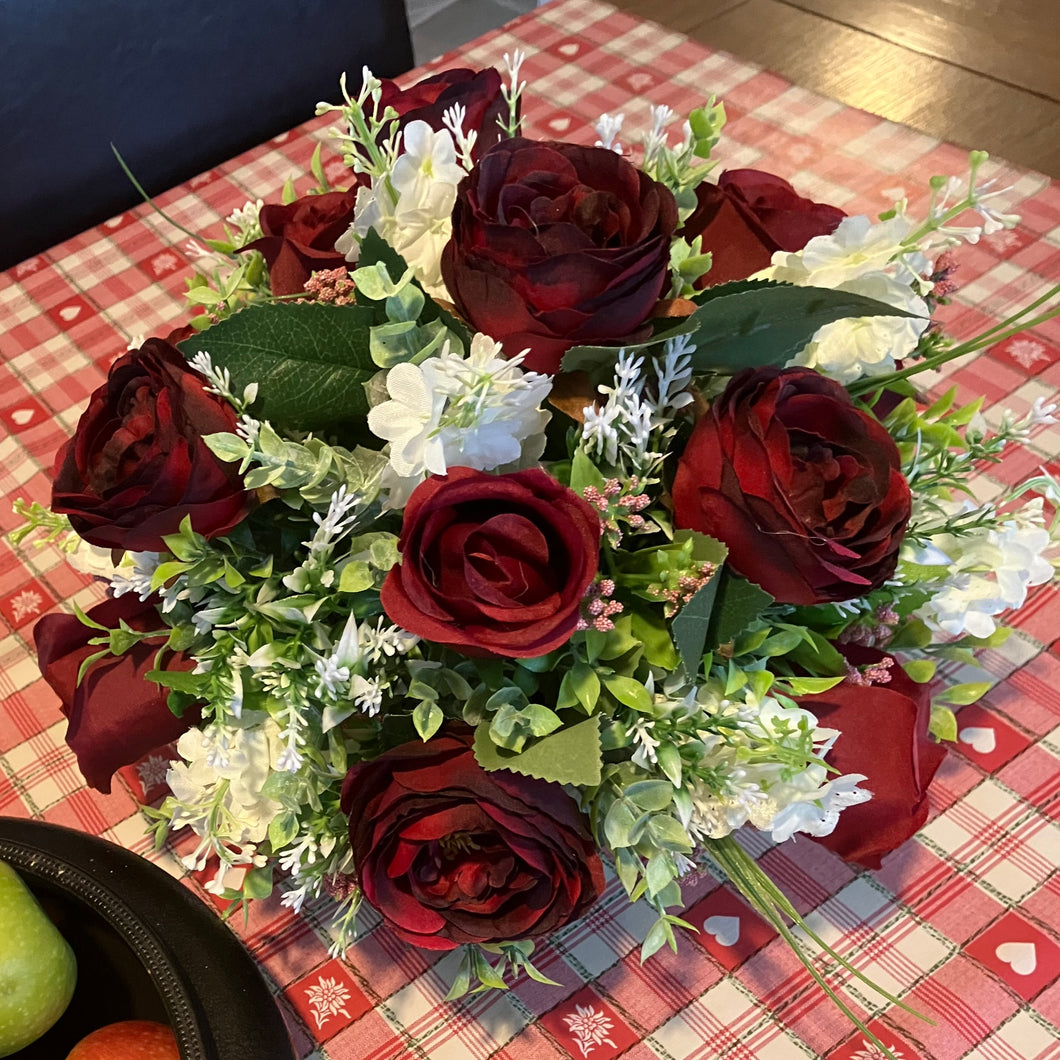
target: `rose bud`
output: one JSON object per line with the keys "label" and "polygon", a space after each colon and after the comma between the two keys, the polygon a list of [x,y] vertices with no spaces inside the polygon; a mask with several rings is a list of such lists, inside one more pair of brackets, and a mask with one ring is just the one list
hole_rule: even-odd
{"label": "rose bud", "polygon": [[445,476],[431,476],[414,490],[406,507],[398,546],[403,560],[390,570],[380,592],[383,609],[392,622],[429,641],[477,653],[529,658],[543,655],[565,643],[576,628],[582,597],[597,572],[600,530],[599,515],[585,500],[538,468],[499,476],[457,466]]}
{"label": "rose bud", "polygon": [[529,348],[524,368],[554,375],[566,350],[577,344],[619,345],[648,337],[646,322],[669,277],[669,243],[677,224],[676,204],[669,190],[608,149],[514,138],[502,141],[487,153],[460,184],[452,219],[452,238],[443,251],[441,268],[445,284],[460,313],[478,330],[502,342],[509,357]]}
{"label": "rose bud", "polygon": [[402,940],[426,949],[449,950],[466,943],[498,943],[544,936],[579,918],[602,893],[605,882],[601,862],[586,819],[560,785],[502,770],[486,772],[474,759],[472,730],[454,724],[425,743],[417,739],[350,768],[342,789],[341,808],[349,817],[351,847],[359,885],[366,899]]}
{"label": "rose bud", "polygon": [[379,112],[389,105],[397,111],[401,129],[414,120],[424,121],[436,132],[446,128],[443,119],[446,111],[457,103],[466,108],[462,127],[465,132],[474,131],[477,135],[472,156],[476,160],[505,135],[497,120],[508,116],[508,105],[501,94],[502,80],[500,75],[493,67],[477,71],[465,68],[444,70],[402,90],[394,81],[384,79],[381,83]]}
{"label": "rose bud", "polygon": [[702,251],[713,254],[711,270],[698,281],[697,286],[704,287],[746,278],[769,266],[774,251],[794,252],[803,249],[812,238],[832,233],[846,214],[837,208],[801,197],[786,180],[772,174],[751,169],[725,171],[716,184],[704,181],[696,188],[697,206],[685,223],[681,234],[689,241],[702,235]]}
{"label": "rose bud", "polygon": [[798,703],[817,717],[821,725],[841,731],[825,760],[842,774],[859,773],[868,778],[859,785],[873,794],[870,801],[844,809],[832,834],[814,839],[846,860],[870,869],[880,868],[882,856],[897,848],[924,826],[929,810],[927,793],[930,782],[946,754],[946,748],[929,735],[930,710],[928,685],[914,683],[894,658],[873,649],[844,644],[841,651],[855,667],[888,668],[888,682],[865,684],[849,679],[823,693],[800,698]]}
{"label": "rose bud", "polygon": [[239,252],[258,250],[263,254],[269,271],[270,290],[274,296],[302,293],[313,272],[346,267],[346,258],[335,250],[335,242],[352,224],[358,185],[347,190],[305,196],[288,204],[267,204],[261,207],[259,218],[263,236],[239,248]]}
{"label": "rose bud", "polygon": [[[60,698],[62,711],[68,720],[66,741],[78,759],[78,766],[89,786],[109,794],[113,772],[174,740],[199,720],[199,709],[186,710],[181,718],[174,715],[167,706],[168,690],[146,679],[145,674],[154,668],[162,638],[138,642],[120,655],[106,655],[90,665],[79,685],[76,678],[83,661],[103,648],[87,641],[104,634],[68,614],[48,614],[37,622],[33,631],[40,669],[46,682]],[[127,594],[104,601],[89,610],[86,616],[109,629],[117,628],[122,620],[137,632],[168,631],[153,602],[141,602],[134,594]],[[163,652],[157,668],[176,671],[190,671],[196,663],[183,653]]]}
{"label": "rose bud", "polygon": [[811,370],[765,368],[737,373],[696,426],[679,461],[672,492],[676,527],[700,531],[725,543],[732,568],[784,603],[807,604],[850,599],[878,587],[894,573],[901,541],[911,513],[911,494],[894,440],[874,417],[858,408],[841,385]]}
{"label": "rose bud", "polygon": [[58,452],[53,475],[52,511],[67,515],[74,530],[91,545],[135,551],[164,551],[163,536],[176,533],[184,516],[190,516],[193,530],[209,538],[225,533],[241,521],[256,501],[254,493],[245,490],[236,465],[220,461],[205,444],[202,436],[217,432],[235,432],[236,412],[223,399],[204,390],[205,378],[188,365],[181,353],[161,340],[151,339],[113,364],[105,384],[94,392],[74,434]]}

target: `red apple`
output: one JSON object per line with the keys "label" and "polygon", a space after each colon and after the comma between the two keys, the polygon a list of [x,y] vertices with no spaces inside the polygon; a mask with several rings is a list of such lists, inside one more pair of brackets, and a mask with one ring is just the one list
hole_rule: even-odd
{"label": "red apple", "polygon": [[68,1055],[67,1060],[181,1060],[180,1054],[174,1033],[169,1026],[156,1022],[135,1020],[115,1023],[103,1027],[91,1033],[80,1041]]}

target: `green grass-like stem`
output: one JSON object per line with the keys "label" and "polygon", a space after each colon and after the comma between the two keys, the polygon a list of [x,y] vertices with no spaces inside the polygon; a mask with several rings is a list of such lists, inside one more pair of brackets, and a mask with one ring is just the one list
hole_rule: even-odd
{"label": "green grass-like stem", "polygon": [[803,950],[798,938],[784,920],[785,915],[821,950],[857,979],[891,1003],[933,1026],[933,1021],[876,984],[840,955],[809,927],[788,899],[731,836],[709,843],[708,852],[752,907],[770,923],[789,946],[815,982],[843,1014],[878,1048],[891,1060],[896,1060],[893,1054],[868,1028],[827,982]]}
{"label": "green grass-like stem", "polygon": [[201,236],[191,231],[171,218],[154,202],[153,198],[149,195],[135,176],[114,144],[110,143],[111,149],[124,173],[143,200],[149,206],[166,221],[171,225],[200,244],[209,248]]}

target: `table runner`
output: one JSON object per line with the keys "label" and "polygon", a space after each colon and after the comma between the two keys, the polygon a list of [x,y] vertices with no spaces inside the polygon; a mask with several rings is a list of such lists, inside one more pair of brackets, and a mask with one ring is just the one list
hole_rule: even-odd
{"label": "table runner", "polygon": [[[1018,632],[983,658],[985,673],[953,665],[941,668],[945,680],[990,680],[987,696],[958,712],[959,737],[931,790],[932,817],[922,833],[886,859],[880,872],[859,874],[810,841],[776,847],[757,833],[743,838],[815,928],[863,972],[936,1021],[925,1025],[858,985],[851,990],[855,1008],[901,1060],[1044,1060],[1060,1057],[1060,795],[1060,604],[1055,586],[1042,586],[1013,619]],[[232,921],[278,995],[299,1057],[317,1060],[637,1058],[873,1060],[877,1054],[823,996],[777,935],[720,882],[706,875],[685,887],[687,918],[701,930],[640,965],[639,945],[652,920],[651,910],[630,905],[614,877],[591,914],[539,945],[534,962],[561,987],[521,981],[509,995],[491,992],[448,1004],[443,1001],[459,957],[408,949],[365,911],[361,938],[342,959],[330,957],[326,900],[292,913],[272,897]],[[801,192],[853,212],[877,213],[898,195],[908,195],[914,215],[925,201],[929,175],[963,173],[966,152],[792,86],[781,78],[591,0],[559,0],[429,65],[498,65],[505,50],[524,49],[529,135],[592,143],[599,113],[623,111],[630,134],[647,125],[649,104],[666,103],[681,115],[712,92],[723,98],[730,118],[717,156],[724,168],[752,166],[790,177]],[[136,336],[161,335],[186,318],[181,294],[191,271],[184,236],[143,206],[0,274],[0,532],[17,524],[10,503],[19,496],[48,503],[51,459],[111,363]],[[0,814],[36,817],[97,833],[151,857],[177,877],[191,842],[151,853],[135,800],[161,801],[167,758],[158,753],[122,771],[110,797],[85,788],[63,738],[65,723],[33,660],[31,628],[39,614],[101,600],[104,587],[71,569],[53,547],[15,552],[0,544]],[[944,318],[956,337],[980,331],[1060,278],[1060,183],[1001,165],[1022,225],[960,251],[959,292]],[[304,192],[310,154],[329,123],[316,120],[195,178],[157,200],[175,221],[208,235],[247,198],[275,197],[289,175]],[[962,402],[983,394],[989,420],[1054,395],[1060,378],[1060,324],[1057,320],[944,370],[933,391],[956,385]],[[1029,446],[982,470],[976,491],[985,499],[1043,466],[1058,470],[1060,426],[1038,426]],[[186,880],[207,902],[206,875]],[[345,171],[335,157],[325,170],[337,182]]]}

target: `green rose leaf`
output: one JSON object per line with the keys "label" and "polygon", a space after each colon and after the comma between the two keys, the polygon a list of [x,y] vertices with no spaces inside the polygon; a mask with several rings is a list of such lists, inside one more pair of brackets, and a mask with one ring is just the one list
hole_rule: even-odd
{"label": "green rose leaf", "polygon": [[572,726],[561,729],[537,740],[520,753],[511,755],[495,745],[491,736],[489,722],[482,722],[475,730],[474,751],[476,761],[486,770],[508,769],[514,772],[548,781],[581,786],[598,786],[601,782],[601,762],[602,758],[598,716],[594,716]]}
{"label": "green rose leaf", "polygon": [[744,368],[782,364],[806,345],[820,327],[841,319],[880,316],[916,316],[906,311],[865,296],[827,288],[803,287],[763,280],[744,280],[709,288],[696,298],[701,304],[690,320],[696,327],[696,350],[692,357],[693,371],[732,374]]}
{"label": "green rose leaf", "polygon": [[580,660],[576,660],[564,674],[557,699],[557,707],[562,708],[578,706],[587,714],[592,714],[599,698],[601,689],[599,677],[591,666]]}
{"label": "green rose leaf", "polygon": [[945,689],[933,698],[933,703],[950,704],[964,706],[975,702],[992,687],[992,682],[971,682],[956,684]]}
{"label": "green rose leaf", "polygon": [[672,623],[673,639],[686,672],[691,676],[698,674],[705,650],[718,591],[723,575],[719,574],[713,577],[695,593],[674,618]]}
{"label": "green rose leaf", "polygon": [[680,545],[688,558],[684,562],[693,567],[708,561],[717,568],[708,582],[700,587],[671,621],[673,644],[688,675],[695,675],[699,671],[705,651],[717,645],[708,643],[712,618],[717,602],[717,594],[727,571],[723,565],[728,553],[727,547],[715,539],[695,531],[679,530],[674,533],[674,545]]}
{"label": "green rose leaf", "polygon": [[604,687],[619,703],[642,713],[650,713],[652,709],[652,698],[642,682],[634,678],[620,675],[604,676],[603,683]]}
{"label": "green rose leaf", "polygon": [[631,628],[632,634],[644,644],[644,657],[649,664],[671,672],[675,669],[678,663],[678,656],[664,618],[654,611],[637,609],[632,611],[632,619]]}
{"label": "green rose leaf", "polygon": [[719,583],[707,637],[706,649],[711,651],[719,646],[730,642],[751,625],[774,599],[764,589],[726,568],[711,581]]}
{"label": "green rose leaf", "polygon": [[[576,345],[566,351],[561,362],[561,370],[565,372],[586,371],[595,382],[606,381],[612,377],[619,350],[617,346]],[[694,332],[698,326],[694,315],[683,317],[658,318],[655,323],[655,333],[642,342],[625,344],[621,348],[630,353],[650,353],[667,339]]]}
{"label": "green rose leaf", "polygon": [[936,661],[931,659],[919,659],[907,661],[902,664],[907,675],[916,683],[925,684],[931,681],[935,674],[937,667]]}
{"label": "green rose leaf", "polygon": [[242,888],[242,896],[251,899],[262,899],[268,897],[273,891],[272,866],[264,866],[251,869],[245,876]]}
{"label": "green rose leaf", "polygon": [[658,815],[652,817],[648,823],[647,830],[654,845],[662,849],[687,854],[691,853],[693,845],[687,833],[675,819],[667,815]]}
{"label": "green rose leaf", "polygon": [[631,845],[631,839],[636,817],[630,805],[624,799],[617,799],[610,807],[604,819],[604,832],[607,842],[612,849],[617,850]]}
{"label": "green rose leaf", "polygon": [[364,432],[368,405],[364,386],[378,370],[369,353],[369,330],[377,313],[371,307],[289,303],[251,306],[178,345],[185,356],[192,357],[199,349],[208,351],[215,365],[230,370],[234,393],[253,382],[260,384],[254,413],[284,428],[308,431],[338,431],[344,427]]}
{"label": "green rose leaf", "polygon": [[777,683],[778,689],[792,696],[800,696],[821,694],[840,684],[845,678],[841,675],[828,677],[792,677],[783,679]]}
{"label": "green rose leaf", "polygon": [[293,811],[285,811],[276,815],[271,821],[268,828],[268,838],[273,851],[283,850],[296,836],[298,832],[298,817]]}
{"label": "green rose leaf", "polygon": [[929,727],[929,732],[940,741],[956,742],[958,735],[958,729],[955,715],[953,711],[947,707],[933,703],[931,709]]}
{"label": "green rose leaf", "polygon": [[571,467],[570,481],[569,485],[572,490],[580,495],[590,486],[602,490],[605,484],[605,477],[583,450],[578,449],[573,456]]}

